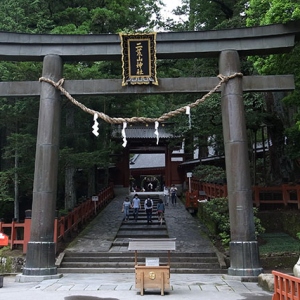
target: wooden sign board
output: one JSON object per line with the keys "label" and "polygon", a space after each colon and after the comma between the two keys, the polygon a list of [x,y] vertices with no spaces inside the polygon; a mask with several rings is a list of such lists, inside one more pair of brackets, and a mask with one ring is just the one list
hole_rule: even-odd
{"label": "wooden sign board", "polygon": [[122,58],[122,67],[123,75],[122,86],[131,85],[142,85],[149,84],[158,85],[156,74],[156,33],[126,34],[121,33],[120,36],[121,40]]}
{"label": "wooden sign board", "polygon": [[146,266],[159,266],[159,258],[152,257],[148,257],[148,259],[146,256]]}
{"label": "wooden sign board", "polygon": [[98,196],[92,196],[92,201],[96,201],[95,202],[99,200]]}

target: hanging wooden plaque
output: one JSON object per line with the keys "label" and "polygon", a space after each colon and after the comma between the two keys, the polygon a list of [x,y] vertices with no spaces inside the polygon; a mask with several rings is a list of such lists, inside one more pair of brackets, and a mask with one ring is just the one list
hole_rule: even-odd
{"label": "hanging wooden plaque", "polygon": [[122,67],[123,75],[122,86],[130,85],[143,84],[151,84],[158,85],[156,73],[156,33],[130,34],[125,34],[121,33],[120,36],[121,40],[122,56]]}

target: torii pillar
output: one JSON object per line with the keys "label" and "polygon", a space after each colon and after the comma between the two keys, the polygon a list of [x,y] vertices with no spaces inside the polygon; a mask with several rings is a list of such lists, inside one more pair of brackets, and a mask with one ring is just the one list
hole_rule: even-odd
{"label": "torii pillar", "polygon": [[[242,81],[242,77],[235,77],[222,86],[221,95],[222,118],[224,142],[228,194],[231,236],[230,249],[230,266],[228,270],[228,275],[241,276],[257,276],[264,271],[260,265],[258,244],[255,237],[255,230],[253,210],[252,192],[250,174],[247,141],[243,96]],[[227,76],[240,72],[240,60],[237,50],[227,50],[221,52],[219,59],[220,74]]]}
{"label": "torii pillar", "polygon": [[[22,275],[40,277],[40,280],[57,277],[57,269],[55,265],[54,221],[55,217],[57,186],[58,158],[60,129],[61,105],[61,100],[60,91],[48,83],[41,82],[41,88],[38,129],[37,137],[33,194],[31,231],[30,240],[27,247],[26,264]],[[57,55],[48,55],[44,57],[43,66],[43,76],[51,79],[56,82],[62,77],[62,59]],[[19,281],[23,281],[22,277]]]}

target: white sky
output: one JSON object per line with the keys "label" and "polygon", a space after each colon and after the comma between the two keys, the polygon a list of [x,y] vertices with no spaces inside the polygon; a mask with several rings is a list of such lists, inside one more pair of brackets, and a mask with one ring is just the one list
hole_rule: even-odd
{"label": "white sky", "polygon": [[181,0],[163,0],[162,2],[166,5],[166,9],[169,11],[170,11],[178,6],[181,6]]}
{"label": "white sky", "polygon": [[163,0],[163,3],[167,6],[163,9],[163,13],[164,11],[166,15],[167,14],[171,15],[171,11],[177,7],[177,6],[181,6],[181,0]]}

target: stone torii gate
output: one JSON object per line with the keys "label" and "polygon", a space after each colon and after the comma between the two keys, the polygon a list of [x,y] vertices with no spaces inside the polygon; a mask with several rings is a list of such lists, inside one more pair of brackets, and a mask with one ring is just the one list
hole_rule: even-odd
{"label": "stone torii gate", "polygon": [[[243,98],[243,92],[294,90],[294,80],[292,74],[283,76],[252,76],[236,77],[223,84],[221,91],[221,100],[229,205],[231,235],[230,252],[231,263],[228,274],[238,276],[256,276],[262,272],[259,260],[258,246],[255,237],[250,176],[247,151],[247,142]],[[27,82],[0,82],[0,96],[13,97],[40,96],[40,106],[37,138],[33,198],[31,235],[28,247],[25,267],[19,281],[28,281],[32,278],[41,280],[58,276],[55,264],[55,245],[53,241],[53,234],[56,198],[61,106],[61,92],[48,83],[35,81]],[[240,72],[240,56],[270,54],[287,52],[293,49],[295,38],[299,39],[300,31],[300,23],[291,23],[286,25],[274,25],[259,27],[211,31],[171,33],[158,33],[156,43],[157,59],[212,57],[219,57],[219,73],[225,76]],[[43,61],[42,76],[56,82],[63,77],[63,63],[67,61],[80,61],[121,60],[120,37],[116,34],[90,35],[36,35],[1,32],[0,37],[0,59],[10,61]],[[64,88],[73,96],[103,94],[107,95],[167,93],[196,93],[210,91],[220,81],[216,78],[159,78],[159,86],[130,86],[122,87],[121,80],[108,79],[104,80],[65,80]]]}

